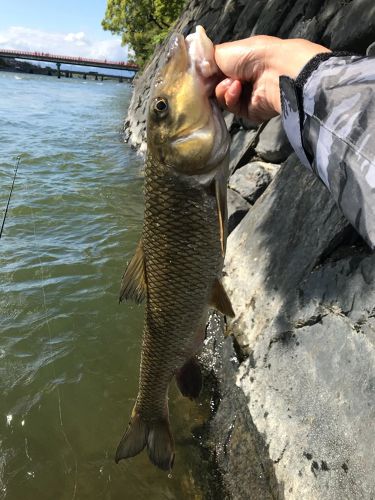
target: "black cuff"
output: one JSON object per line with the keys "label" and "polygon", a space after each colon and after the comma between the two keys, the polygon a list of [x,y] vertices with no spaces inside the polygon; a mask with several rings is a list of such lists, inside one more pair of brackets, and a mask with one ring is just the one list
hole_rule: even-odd
{"label": "black cuff", "polygon": [[332,57],[338,57],[351,56],[356,55],[350,52],[340,51],[335,52],[326,52],[318,54],[308,61],[299,74],[295,80],[295,84],[298,88],[302,90],[307,80],[310,76],[312,72],[316,70],[320,63],[327,60]]}

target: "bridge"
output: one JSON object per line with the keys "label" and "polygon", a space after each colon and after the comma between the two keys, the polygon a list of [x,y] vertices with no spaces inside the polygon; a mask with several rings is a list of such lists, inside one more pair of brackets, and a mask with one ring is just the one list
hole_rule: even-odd
{"label": "bridge", "polygon": [[35,52],[0,49],[0,57],[5,58],[12,58],[56,63],[59,78],[61,64],[65,64],[81,66],[87,66],[101,68],[127,70],[136,73],[139,69],[136,63],[119,61],[121,62],[86,58],[70,56],[58,55],[42,52]]}

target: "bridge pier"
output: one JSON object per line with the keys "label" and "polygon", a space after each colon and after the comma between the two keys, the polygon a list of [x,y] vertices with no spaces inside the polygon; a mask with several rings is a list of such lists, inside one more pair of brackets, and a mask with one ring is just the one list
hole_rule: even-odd
{"label": "bridge pier", "polygon": [[60,78],[61,78],[61,73],[60,69],[61,67],[61,63],[59,62],[56,63],[57,71],[57,77]]}
{"label": "bridge pier", "polygon": [[123,83],[123,78],[121,75],[119,78],[119,83]]}

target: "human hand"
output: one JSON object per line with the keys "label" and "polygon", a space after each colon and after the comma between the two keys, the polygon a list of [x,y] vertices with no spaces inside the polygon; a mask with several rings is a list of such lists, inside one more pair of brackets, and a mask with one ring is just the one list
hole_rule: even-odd
{"label": "human hand", "polygon": [[277,115],[281,112],[279,77],[283,75],[296,78],[306,63],[316,55],[330,50],[322,46],[303,39],[291,39],[285,40],[275,37],[260,35],[237,41],[220,44],[215,47],[215,56],[216,62],[223,74],[227,77],[216,86],[215,93],[219,102],[223,107],[236,115],[244,117],[255,123],[260,123]]}

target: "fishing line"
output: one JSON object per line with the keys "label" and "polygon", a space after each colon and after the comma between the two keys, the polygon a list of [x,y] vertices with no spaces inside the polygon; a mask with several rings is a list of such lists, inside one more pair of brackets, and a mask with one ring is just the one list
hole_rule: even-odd
{"label": "fishing line", "polygon": [[[35,215],[31,204],[30,206],[31,217],[33,224],[34,248],[35,248],[39,263],[41,275],[41,287],[43,299],[44,315],[48,333],[51,359],[51,365],[53,373],[53,379],[56,380],[57,376],[56,369],[54,364],[52,346],[52,332],[49,320],[48,313],[45,289],[44,284],[45,281],[43,264],[40,255],[41,254],[36,234]],[[58,410],[61,432],[66,444],[70,448],[74,458],[75,466],[75,475],[72,496],[72,500],[75,500],[77,489],[78,467],[78,461],[72,445],[65,431],[63,422],[62,411],[61,396],[59,384],[56,385],[56,390],[58,402]],[[26,189],[29,199],[30,197],[29,186],[26,179]],[[63,456],[66,471],[68,472],[69,469]]]}
{"label": "fishing line", "polygon": [[21,155],[20,155],[16,157],[17,162],[14,171],[13,179],[12,184],[8,198],[8,199],[3,219],[2,224],[0,231],[0,240],[3,233],[4,228],[7,215],[10,202],[14,187],[18,169],[21,159]]}

